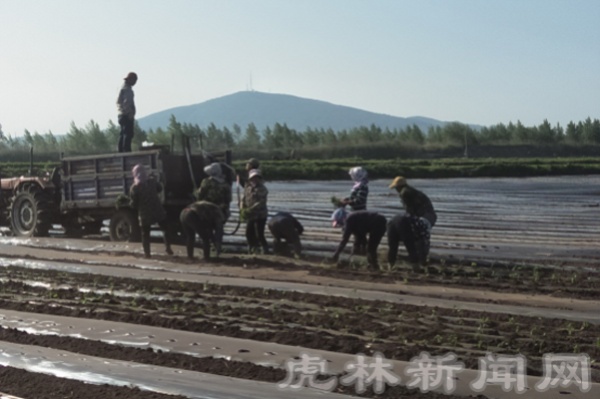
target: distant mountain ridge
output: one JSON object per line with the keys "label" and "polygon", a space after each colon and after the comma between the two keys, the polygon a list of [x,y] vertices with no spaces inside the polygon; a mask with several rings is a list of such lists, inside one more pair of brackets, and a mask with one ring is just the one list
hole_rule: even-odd
{"label": "distant mountain ridge", "polygon": [[290,128],[302,132],[308,128],[317,129],[331,129],[335,131],[347,130],[358,127],[375,125],[384,129],[402,129],[408,126],[416,125],[425,132],[432,126],[444,126],[447,122],[419,116],[405,118],[371,112],[351,107],[338,105],[323,101],[303,98],[285,94],[276,94],[253,91],[242,91],[193,105],[181,106],[154,113],[137,120],[141,128],[147,130],[168,127],[170,118],[173,114],[178,122],[197,125],[203,128],[212,123],[219,128],[225,127],[232,128],[234,124],[240,125],[243,132],[250,123],[254,123],[260,132],[267,127],[273,127],[276,123],[285,124]]}

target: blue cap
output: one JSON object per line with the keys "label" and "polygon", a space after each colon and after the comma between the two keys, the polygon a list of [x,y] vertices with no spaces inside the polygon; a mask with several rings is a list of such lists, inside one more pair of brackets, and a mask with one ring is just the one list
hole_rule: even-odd
{"label": "blue cap", "polygon": [[343,207],[339,207],[341,208],[336,209],[331,216],[331,220],[332,220],[339,226],[343,226],[347,217],[348,212]]}

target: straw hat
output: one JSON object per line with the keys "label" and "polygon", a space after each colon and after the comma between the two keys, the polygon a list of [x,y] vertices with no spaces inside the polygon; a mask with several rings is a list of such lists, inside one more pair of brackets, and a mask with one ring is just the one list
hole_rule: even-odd
{"label": "straw hat", "polygon": [[390,189],[397,188],[399,188],[407,185],[406,179],[402,176],[397,176],[392,182],[389,186]]}

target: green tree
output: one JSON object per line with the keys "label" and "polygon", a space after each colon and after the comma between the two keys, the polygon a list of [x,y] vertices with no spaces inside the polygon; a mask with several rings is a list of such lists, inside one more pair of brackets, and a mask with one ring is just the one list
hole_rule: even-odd
{"label": "green tree", "polygon": [[232,136],[234,143],[234,145],[238,143],[242,138],[242,130],[240,126],[236,123],[234,123],[233,127],[233,131]]}
{"label": "green tree", "polygon": [[527,143],[531,142],[533,137],[532,138],[531,130],[523,125],[520,121],[517,121],[517,123],[514,128],[514,132],[513,137],[516,142],[521,143]]}
{"label": "green tree", "polygon": [[333,146],[338,144],[338,138],[335,132],[330,128],[328,128],[328,129],[324,131],[322,141],[323,145],[328,146]]}
{"label": "green tree", "polygon": [[120,134],[120,126],[113,123],[112,120],[108,120],[108,126],[104,132],[108,146],[108,151],[111,152],[116,151]]}
{"label": "green tree", "polygon": [[78,128],[73,122],[71,122],[69,131],[65,137],[65,150],[72,154],[87,154],[91,152],[89,142],[83,130]]}
{"label": "green tree", "polygon": [[[173,138],[170,142],[173,142],[175,147],[179,144],[181,144],[183,139],[183,133],[182,124],[177,121],[175,116],[171,115],[169,119],[169,124],[167,128],[167,135]],[[176,147],[172,149],[175,153]]]}
{"label": "green tree", "polygon": [[456,145],[461,146],[469,143],[473,144],[476,139],[472,129],[470,126],[460,123],[456,122],[452,122],[447,124],[442,127],[441,132],[441,136],[443,144]]}
{"label": "green tree", "polygon": [[590,117],[589,117],[581,124],[582,136],[585,141],[591,143],[600,143],[600,121],[596,120],[592,121]]}
{"label": "green tree", "polygon": [[61,144],[51,131],[48,131],[44,136],[45,141],[48,147],[49,151],[54,152],[61,152]]}
{"label": "green tree", "polygon": [[582,132],[578,125],[576,124],[572,121],[570,121],[567,125],[565,133],[566,139],[568,141],[574,143],[580,143],[582,140]]}
{"label": "green tree", "polygon": [[372,123],[369,128],[360,128],[361,140],[364,143],[375,143],[383,140],[383,136],[382,129]]}
{"label": "green tree", "polygon": [[206,134],[197,124],[193,124],[183,123],[180,130],[182,135],[190,138],[190,145],[192,146],[192,150],[202,149],[204,145],[204,141],[206,136]]}
{"label": "green tree", "polygon": [[558,143],[562,141],[564,137],[564,131],[558,122],[556,126],[552,127],[549,122],[545,119],[542,124],[536,127],[537,133],[537,142],[541,144],[554,144]]}
{"label": "green tree", "polygon": [[275,136],[273,132],[269,126],[267,126],[264,131],[263,134],[263,144],[267,149],[272,150],[278,149],[281,147],[281,143],[279,139],[279,137]]}
{"label": "green tree", "polygon": [[501,123],[488,127],[483,127],[478,135],[481,143],[490,144],[507,144],[511,142],[511,133],[507,127]]}
{"label": "green tree", "polygon": [[234,134],[226,127],[224,127],[222,131],[222,146],[226,149],[230,149],[234,147],[235,143]]}
{"label": "green tree", "polygon": [[262,142],[261,137],[254,123],[250,123],[246,128],[245,134],[240,141],[239,145],[243,148],[256,149],[260,147]]}
{"label": "green tree", "polygon": [[134,128],[134,136],[132,140],[132,150],[135,151],[141,148],[143,142],[147,141],[147,135],[145,131],[140,127],[137,121],[135,121]]}
{"label": "green tree", "polygon": [[50,149],[49,148],[44,137],[37,132],[36,131],[32,137],[32,144],[37,154],[38,153],[48,153]]}
{"label": "green tree", "polygon": [[419,145],[423,145],[426,141],[425,136],[421,129],[415,124],[411,125],[413,126],[408,126],[403,130],[397,133],[397,135],[401,142],[415,144]]}
{"label": "green tree", "polygon": [[429,128],[427,135],[427,142],[433,144],[442,144],[444,141],[444,137],[441,126],[433,126]]}
{"label": "green tree", "polygon": [[31,147],[32,146],[34,145],[34,140],[32,134],[26,129],[24,132],[23,140],[24,140],[27,145]]}
{"label": "green tree", "polygon": [[153,143],[156,145],[170,145],[171,143],[171,139],[169,135],[166,131],[159,127],[155,130],[152,130],[152,129],[148,131],[148,141]]}
{"label": "green tree", "polygon": [[[343,130],[336,133],[336,141],[337,145],[349,145],[358,144],[360,141],[358,131],[351,131]],[[329,136],[326,133],[323,138],[324,139],[331,136]]]}
{"label": "green tree", "polygon": [[321,136],[319,132],[311,128],[307,128],[307,129],[302,135],[304,144],[309,147],[317,147],[321,142]]}
{"label": "green tree", "polygon": [[296,131],[288,128],[287,124],[282,124],[276,123],[273,128],[273,129],[269,135],[265,135],[265,145],[270,148],[277,149],[290,149],[299,147],[303,144],[301,138]]}
{"label": "green tree", "polygon": [[206,130],[206,139],[204,145],[204,149],[208,151],[212,151],[219,148],[222,144],[224,142],[223,137],[223,132],[214,125],[214,123],[210,123]]}
{"label": "green tree", "polygon": [[91,120],[85,128],[84,133],[87,137],[90,148],[93,149],[93,153],[106,153],[111,152],[111,147],[110,149],[109,143],[105,134],[97,123]]}

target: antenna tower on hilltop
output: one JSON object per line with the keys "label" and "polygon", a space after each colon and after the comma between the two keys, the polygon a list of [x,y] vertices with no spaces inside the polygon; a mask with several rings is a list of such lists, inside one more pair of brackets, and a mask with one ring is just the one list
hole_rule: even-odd
{"label": "antenna tower on hilltop", "polygon": [[248,87],[247,85],[247,90],[252,92],[253,91],[254,91],[252,84],[252,73],[250,73]]}

